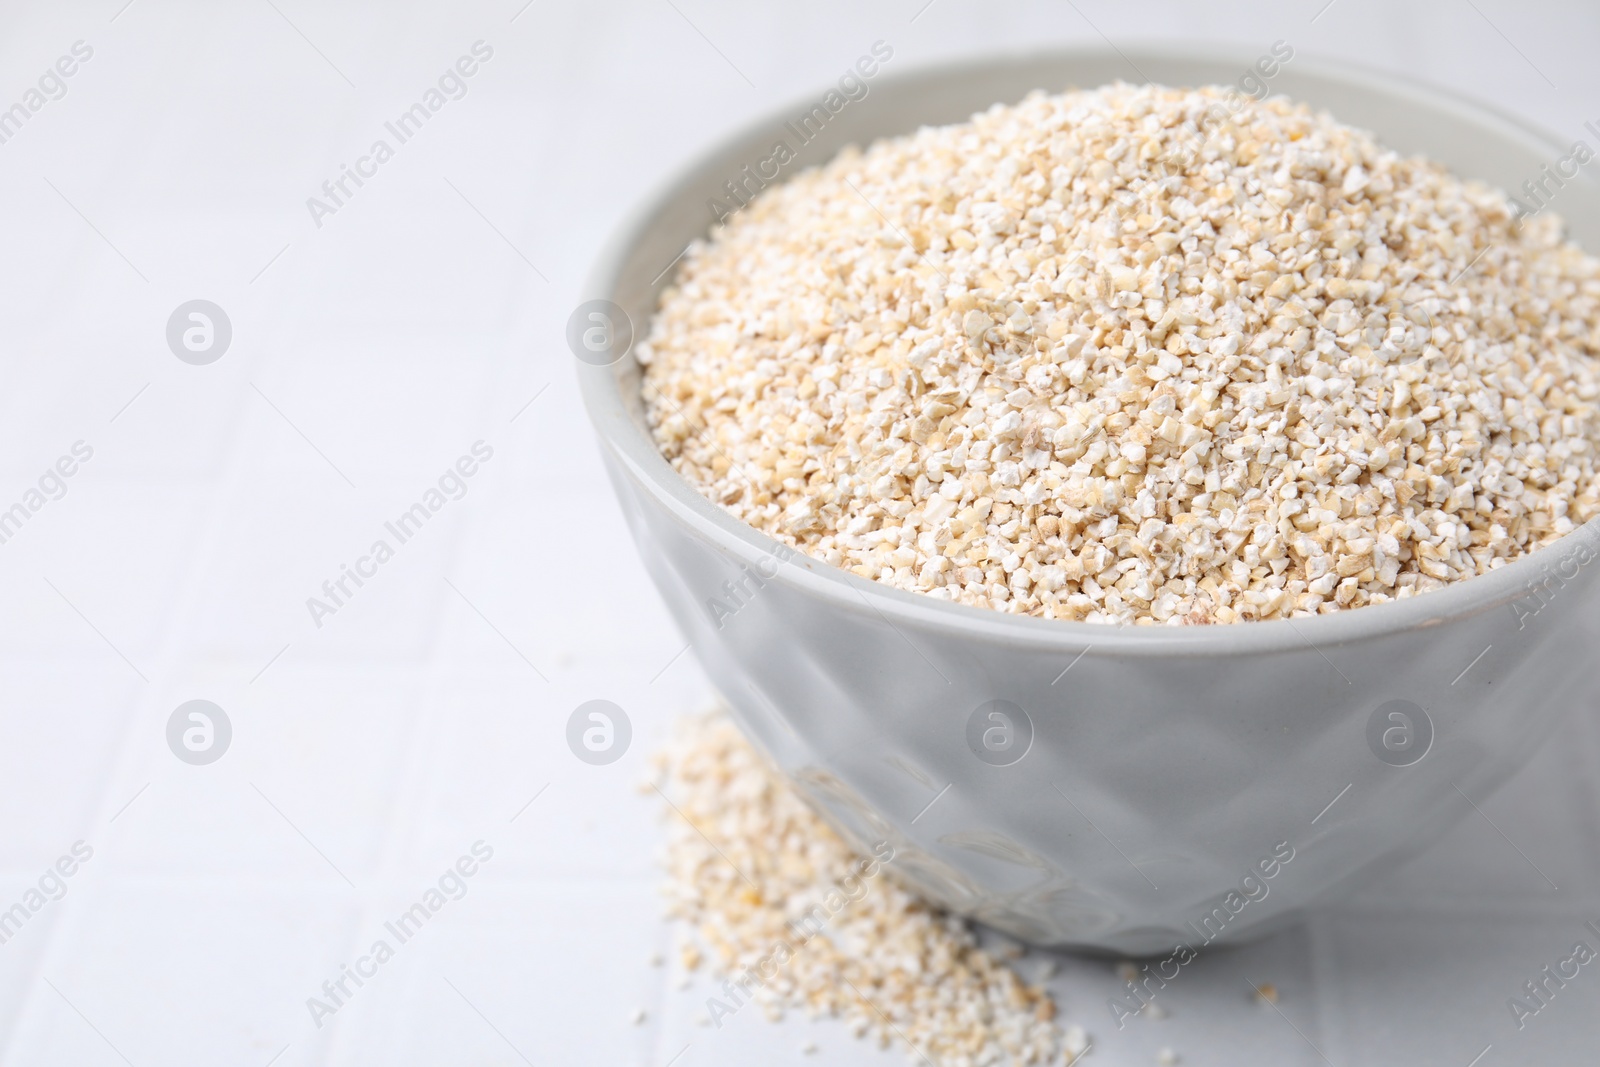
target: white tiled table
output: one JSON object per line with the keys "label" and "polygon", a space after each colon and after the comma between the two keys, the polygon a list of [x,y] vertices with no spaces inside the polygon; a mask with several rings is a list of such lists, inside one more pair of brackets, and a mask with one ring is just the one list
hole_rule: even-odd
{"label": "white tiled table", "polygon": [[[584,426],[561,333],[595,249],[625,206],[727,128],[832,79],[876,38],[893,42],[896,69],[976,50],[1148,36],[1296,45],[1460,87],[1572,135],[1600,113],[1600,11],[1575,4],[1417,3],[1176,4],[809,3],[788,10],[705,0],[576,6],[548,0],[411,5],[103,0],[0,14],[0,109],[79,39],[95,54],[0,152],[0,510],[81,439],[95,455],[0,551],[0,909],[11,906],[80,838],[94,855],[0,950],[0,1062],[7,1064],[724,1064],[801,1062],[800,1044],[816,1040],[827,1063],[900,1061],[850,1041],[840,1026],[739,1016],[720,1032],[692,1024],[706,994],[647,961],[669,943],[656,896],[657,811],[632,789],[671,718],[712,698],[634,558]],[[1104,1004],[1115,983],[1105,963],[1066,960],[1056,984],[1066,1015],[1091,1027],[1099,1063],[1147,1064],[1167,1045],[1195,1064],[1451,1064],[1573,1063],[1600,1040],[1600,977],[1587,970],[1519,1034],[1504,1001],[1600,918],[1600,725],[1587,707],[1525,773],[1432,851],[1364,895],[1266,944],[1201,960],[1163,998],[1170,1017],[1114,1031]],[[495,50],[467,87],[319,229],[304,203],[480,38]],[[480,438],[496,451],[452,502],[319,629],[304,605]],[[479,839],[494,858],[319,1029],[305,1003]],[[598,696],[625,706],[636,728],[632,750],[607,768],[579,764],[562,740],[569,711]],[[163,340],[171,310],[196,296],[220,303],[235,329],[230,351],[208,367],[179,363]],[[208,767],[181,763],[165,746],[167,716],[194,697],[222,705],[235,731],[228,754]],[[1250,1002],[1246,980],[1277,983],[1283,1016]]]}

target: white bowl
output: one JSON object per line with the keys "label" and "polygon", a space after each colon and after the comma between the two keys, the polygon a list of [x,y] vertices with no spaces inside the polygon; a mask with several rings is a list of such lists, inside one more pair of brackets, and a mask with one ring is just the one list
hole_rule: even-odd
{"label": "white bowl", "polygon": [[[643,424],[638,366],[627,357],[609,366],[579,364],[583,393],[619,498],[646,565],[702,662],[744,728],[803,793],[859,848],[890,841],[895,875],[932,901],[1033,941],[1140,954],[1257,934],[1435,836],[1521,765],[1576,694],[1596,687],[1598,523],[1496,571],[1420,597],[1311,618],[1196,627],[1110,627],[1010,615],[948,603],[862,579],[789,550],[706,500],[662,459]],[[1254,53],[1077,50],[1004,57],[874,79],[868,98],[844,107],[790,169],[824,161],[844,145],[955,120],[1039,88],[1091,87],[1141,72],[1170,85],[1232,83],[1256,60]],[[1513,190],[1569,147],[1482,106],[1382,74],[1295,57],[1270,86],[1374,132],[1388,145]],[[811,105],[788,107],[719,145],[650,201],[599,262],[589,295],[617,303],[642,333],[674,257],[713,221],[706,202],[748,163],[767,157],[783,123]],[[1600,212],[1593,186],[1570,185],[1556,203],[1581,245],[1600,249]],[[731,617],[707,607],[712,598],[737,609]],[[729,605],[726,582],[743,587]]]}

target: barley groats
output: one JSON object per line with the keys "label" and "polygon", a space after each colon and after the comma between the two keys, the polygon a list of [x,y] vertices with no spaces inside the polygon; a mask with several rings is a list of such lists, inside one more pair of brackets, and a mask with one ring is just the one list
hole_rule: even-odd
{"label": "barley groats", "polygon": [[1600,338],[1600,263],[1567,242],[1548,213],[1518,225],[1506,196],[1380,147],[1370,136],[1283,100],[1253,101],[1218,121],[1219,91],[1117,85],[994,107],[967,122],[877,143],[768,189],[685,258],[641,349],[649,417],[661,450],[685,477],[742,520],[820,559],[905,589],[1000,610],[1100,622],[1214,623],[1325,612],[1413,595],[1484,572],[1564,534],[1600,511],[1595,477]]}
{"label": "barley groats", "polygon": [[846,1019],[857,1036],[902,1045],[914,1062],[953,1067],[1075,1064],[1091,1047],[1083,1027],[1058,1022],[1054,998],[982,948],[963,920],[935,912],[887,876],[896,856],[886,841],[861,858],[771,769],[725,716],[718,714],[685,720],[655,763],[661,795],[670,801],[667,863],[669,912],[695,932],[680,952],[686,969],[699,970],[705,947],[718,978],[708,986],[701,1022],[714,1028],[759,1024],[749,1016],[779,1017],[791,1010]]}

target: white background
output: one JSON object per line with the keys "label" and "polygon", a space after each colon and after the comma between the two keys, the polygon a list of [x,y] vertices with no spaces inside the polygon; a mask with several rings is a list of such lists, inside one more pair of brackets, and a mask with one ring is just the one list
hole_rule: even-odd
{"label": "white background", "polygon": [[[94,456],[0,551],[0,910],[81,838],[94,856],[0,951],[0,1062],[7,1065],[726,1064],[803,1062],[801,1042],[816,1040],[826,1063],[902,1061],[854,1043],[840,1026],[737,1015],[721,1032],[693,1024],[707,992],[648,962],[672,941],[657,900],[658,810],[633,789],[672,718],[714,699],[635,559],[586,428],[562,331],[598,245],[623,211],[698,151],[756,114],[825,86],[879,38],[895,47],[890,72],[957,55],[1062,42],[1212,40],[1355,60],[1457,88],[1575,138],[1600,114],[1600,9],[1575,4],[1312,2],[979,4],[956,0],[768,5],[707,0],[357,5],[287,0],[108,0],[91,4],[9,5],[0,19],[0,108],[9,107],[78,39],[94,56],[0,153],[0,510],[81,439]],[[1117,984],[1106,961],[1066,960],[1056,985],[1065,1017],[1088,1025],[1099,1064],[1148,1064],[1168,1045],[1193,1064],[1550,1064],[1588,1061],[1600,1033],[1600,969],[1587,969],[1519,1034],[1505,1000],[1600,920],[1600,728],[1590,707],[1520,777],[1403,873],[1269,943],[1199,961],[1162,997],[1171,1017],[1114,1030],[1104,1003]],[[315,1027],[305,1003],[480,838],[494,859],[334,1017]],[[319,229],[305,204],[479,38],[495,50],[468,86]],[[480,438],[495,454],[454,500],[319,629],[305,604]],[[635,724],[632,750],[607,768],[580,764],[563,741],[571,709],[600,696],[622,704]],[[232,319],[232,347],[209,367],[180,363],[163,336],[172,310],[194,297],[216,301]],[[198,697],[223,706],[235,733],[219,763],[190,767],[167,749],[165,724],[178,703]],[[1248,981],[1276,982],[1283,1015],[1251,1003]]]}

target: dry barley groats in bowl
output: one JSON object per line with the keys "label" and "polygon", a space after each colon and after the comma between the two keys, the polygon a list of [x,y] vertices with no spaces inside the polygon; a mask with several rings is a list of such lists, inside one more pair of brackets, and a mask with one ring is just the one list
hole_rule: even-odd
{"label": "dry barley groats in bowl", "polygon": [[754,527],[827,562],[908,590],[1003,611],[1094,622],[1212,623],[1322,613],[1416,595],[1496,568],[1600,515],[1595,446],[1600,440],[1600,263],[1565,241],[1552,215],[1519,221],[1516,202],[1302,106],[1270,98],[1217,121],[1221,91],[1115,85],[995,106],[967,122],[880,141],[769,189],[687,254],[640,350],[647,416],[661,451],[699,491]]}
{"label": "dry barley groats in bowl", "polygon": [[[983,58],[885,77],[806,146],[792,174],[708,234],[704,203],[771,146],[793,108],[779,110],[703,152],[635,213],[597,264],[588,291],[643,339],[598,361],[577,350],[584,399],[639,556],[741,730],[854,851],[893,845],[887,877],[927,901],[1030,942],[1136,954],[1171,951],[1280,843],[1301,857],[1265,898],[1229,920],[1218,937],[1237,942],[1269,931],[1432,841],[1523,763],[1561,713],[1596,691],[1600,673],[1600,516],[1593,516],[1595,267],[1542,214],[1520,226],[1502,195],[1454,180],[1420,156],[1498,188],[1515,188],[1570,147],[1477,103],[1371,71],[1299,59],[1272,84],[1397,149],[1282,103],[1259,103],[1205,128],[1210,95],[1114,85],[1132,63],[1159,83],[1202,86],[1232,80],[1244,59],[1237,51],[1083,49]],[[1585,248],[1600,248],[1600,203],[1585,175],[1557,203]],[[1398,706],[1417,726],[1415,751],[1390,752],[1383,727]],[[1110,85],[1069,97],[1026,96],[1036,86]],[[991,746],[994,708],[1010,717],[1012,745]],[[1163,621],[1257,619],[1250,625],[1089,625]]]}

